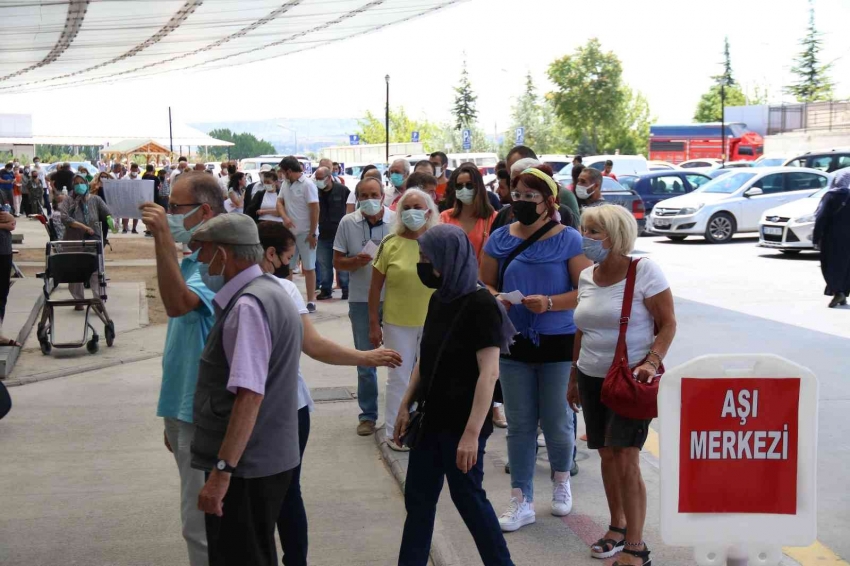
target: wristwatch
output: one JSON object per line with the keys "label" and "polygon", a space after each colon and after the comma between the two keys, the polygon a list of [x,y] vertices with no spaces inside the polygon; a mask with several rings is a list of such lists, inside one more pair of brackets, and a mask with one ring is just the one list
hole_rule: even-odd
{"label": "wristwatch", "polygon": [[223,472],[232,473],[237,469],[234,467],[229,465],[223,458],[217,461],[215,466],[218,471]]}
{"label": "wristwatch", "polygon": [[552,311],[553,307],[553,301],[551,297],[552,296],[547,296],[548,305],[547,309],[547,313],[548,311]]}

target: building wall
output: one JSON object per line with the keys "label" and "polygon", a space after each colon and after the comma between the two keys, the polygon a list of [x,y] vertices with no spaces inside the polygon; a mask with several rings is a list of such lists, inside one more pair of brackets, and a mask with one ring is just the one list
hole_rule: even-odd
{"label": "building wall", "polygon": [[789,132],[765,137],[765,154],[782,154],[791,157],[811,151],[818,151],[842,148],[850,148],[850,129],[841,131],[811,131]]}

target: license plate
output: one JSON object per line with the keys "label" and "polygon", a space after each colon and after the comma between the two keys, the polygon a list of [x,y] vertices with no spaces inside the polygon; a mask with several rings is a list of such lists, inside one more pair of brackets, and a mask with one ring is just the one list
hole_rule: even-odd
{"label": "license plate", "polygon": [[667,220],[663,220],[655,219],[653,222],[653,226],[657,228],[669,228],[671,225],[671,221]]}
{"label": "license plate", "polygon": [[778,227],[764,227],[763,230],[765,235],[781,236],[783,233],[783,229]]}

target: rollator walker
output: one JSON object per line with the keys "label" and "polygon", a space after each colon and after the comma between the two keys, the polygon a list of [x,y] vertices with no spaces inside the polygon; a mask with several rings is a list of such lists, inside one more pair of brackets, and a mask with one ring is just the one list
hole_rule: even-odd
{"label": "rollator walker", "polygon": [[[100,239],[83,241],[52,241],[46,244],[46,272],[36,275],[43,279],[45,300],[41,320],[38,325],[37,336],[43,354],[48,356],[53,348],[66,349],[79,348],[85,345],[91,355],[99,350],[99,336],[89,319],[92,310],[103,323],[105,339],[108,347],[113,346],[115,335],[115,327],[106,310],[105,303],[107,299],[103,244]],[[55,343],[55,307],[73,307],[81,306],[85,308],[85,316],[83,336],[81,342]],[[55,300],[50,297],[59,284],[79,283],[90,286],[95,273],[97,278],[96,296],[92,298]]]}

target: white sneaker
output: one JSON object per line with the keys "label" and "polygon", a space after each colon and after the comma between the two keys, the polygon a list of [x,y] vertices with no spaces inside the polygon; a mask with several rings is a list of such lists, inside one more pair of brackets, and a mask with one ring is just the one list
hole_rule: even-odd
{"label": "white sneaker", "polygon": [[532,524],[536,522],[536,516],[532,502],[528,502],[523,496],[521,501],[516,497],[512,497],[508,508],[499,518],[500,525],[503,532],[513,532],[528,524]]}
{"label": "white sneaker", "polygon": [[566,516],[572,511],[572,501],[571,488],[569,478],[564,481],[558,482],[553,481],[553,495],[551,505],[551,514],[555,516]]}
{"label": "white sneaker", "polygon": [[537,438],[537,446],[543,448],[541,447],[546,447],[545,438],[543,434],[544,433],[540,433]]}

